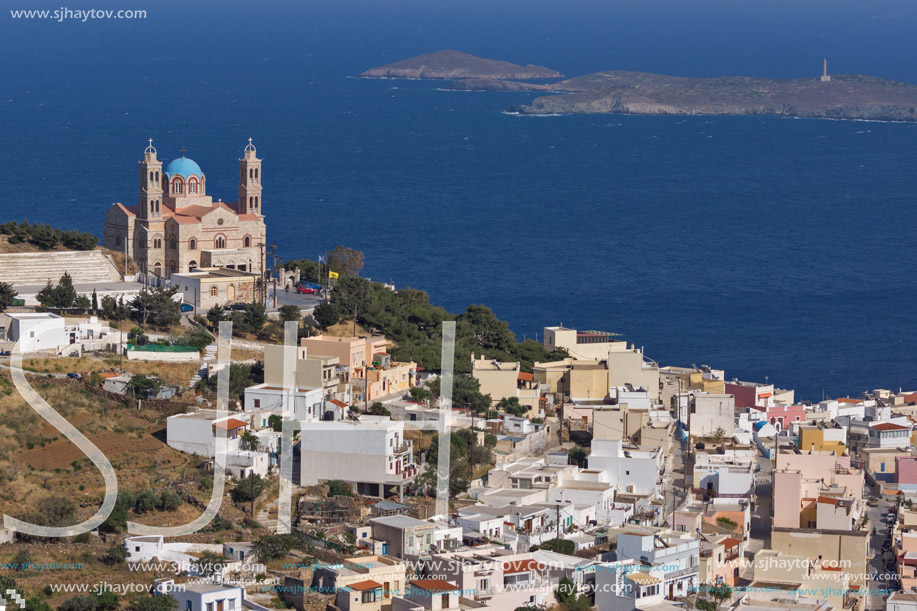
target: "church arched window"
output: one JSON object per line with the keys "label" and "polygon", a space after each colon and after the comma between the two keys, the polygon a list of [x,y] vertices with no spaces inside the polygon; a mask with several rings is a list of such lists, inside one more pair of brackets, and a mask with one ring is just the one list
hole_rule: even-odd
{"label": "church arched window", "polygon": [[169,263],[170,273],[175,273],[176,271],[176,263],[173,261]]}
{"label": "church arched window", "polygon": [[245,236],[243,239],[243,246],[247,248],[251,246],[251,240],[250,236]]}
{"label": "church arched window", "polygon": [[260,197],[256,196],[254,198],[254,203],[255,211],[257,212],[259,209],[259,198]]}
{"label": "church arched window", "polygon": [[176,239],[174,235],[170,237],[169,242],[169,248],[173,250],[176,248]]}
{"label": "church arched window", "polygon": [[254,198],[251,196],[249,196],[249,202],[248,200],[249,208],[249,212],[251,212],[253,207]]}
{"label": "church arched window", "polygon": [[192,250],[196,250],[196,239],[192,238],[189,241],[189,249]]}
{"label": "church arched window", "polygon": [[189,262],[189,271],[195,271],[197,267],[197,262],[193,260]]}
{"label": "church arched window", "polygon": [[176,177],[172,182],[172,194],[181,194],[183,191],[183,183],[180,177]]}
{"label": "church arched window", "polygon": [[155,174],[155,182],[158,184],[160,180],[160,176],[158,171],[156,171]]}
{"label": "church arched window", "polygon": [[198,191],[198,180],[193,177],[188,180],[188,190],[189,194],[196,194]]}
{"label": "church arched window", "polygon": [[152,171],[150,171],[149,176],[149,183],[154,183],[154,172]]}
{"label": "church arched window", "polygon": [[254,178],[256,182],[259,180],[259,170],[260,169],[256,168],[254,170]]}
{"label": "church arched window", "polygon": [[160,263],[156,262],[154,266],[154,274],[157,276],[161,276],[162,267]]}
{"label": "church arched window", "polygon": [[212,297],[216,297],[217,295],[217,288],[214,284],[210,289],[210,296]]}
{"label": "church arched window", "polygon": [[252,179],[253,179],[254,175],[254,171],[251,167],[249,170],[249,178]]}
{"label": "church arched window", "polygon": [[224,249],[226,246],[226,242],[225,237],[221,236],[218,236],[215,241],[215,247],[218,249]]}

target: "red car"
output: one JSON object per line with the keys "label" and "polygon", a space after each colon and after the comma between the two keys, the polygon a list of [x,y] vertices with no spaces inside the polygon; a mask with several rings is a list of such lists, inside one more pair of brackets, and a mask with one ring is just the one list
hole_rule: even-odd
{"label": "red car", "polygon": [[302,285],[296,286],[297,293],[302,294],[314,294],[319,293],[317,289],[309,287]]}

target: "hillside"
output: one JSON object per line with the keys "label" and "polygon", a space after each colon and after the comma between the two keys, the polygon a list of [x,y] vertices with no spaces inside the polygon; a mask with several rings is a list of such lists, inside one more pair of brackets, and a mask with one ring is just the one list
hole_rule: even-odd
{"label": "hillside", "polygon": [[446,80],[466,78],[512,80],[563,78],[562,74],[545,67],[533,65],[520,66],[506,61],[486,59],[455,50],[443,50],[432,53],[421,55],[393,63],[369,69],[361,73],[361,77],[390,78],[430,79]]}

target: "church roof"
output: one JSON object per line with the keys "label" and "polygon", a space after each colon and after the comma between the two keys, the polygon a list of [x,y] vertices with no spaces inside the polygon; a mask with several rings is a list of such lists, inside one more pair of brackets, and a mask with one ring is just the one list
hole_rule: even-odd
{"label": "church roof", "polygon": [[192,175],[202,176],[203,172],[198,164],[189,158],[181,157],[170,162],[163,171],[164,176],[171,177],[177,175],[187,178]]}

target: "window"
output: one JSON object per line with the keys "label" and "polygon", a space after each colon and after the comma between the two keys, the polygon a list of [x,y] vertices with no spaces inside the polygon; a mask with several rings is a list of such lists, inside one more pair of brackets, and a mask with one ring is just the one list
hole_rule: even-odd
{"label": "window", "polygon": [[259,197],[255,195],[254,200],[255,210],[258,211],[259,207]]}
{"label": "window", "polygon": [[153,246],[156,250],[161,248],[161,239],[156,237],[153,241]]}
{"label": "window", "polygon": [[215,247],[218,249],[224,249],[226,246],[226,242],[224,237],[222,236],[218,236],[215,241]]}
{"label": "window", "polygon": [[115,238],[115,244],[119,246],[121,245],[121,237],[120,235],[116,235]]}
{"label": "window", "polygon": [[247,248],[251,246],[251,239],[249,236],[245,236],[243,240],[243,246]]}
{"label": "window", "polygon": [[176,247],[177,242],[175,236],[173,235],[174,236],[170,236],[169,243],[169,248],[173,250],[177,248]]}
{"label": "window", "polygon": [[197,268],[197,264],[196,261],[192,260],[189,264],[189,271],[193,271]]}
{"label": "window", "polygon": [[261,404],[261,403],[260,399],[254,399],[254,407],[256,408],[260,408]]}
{"label": "window", "polygon": [[256,168],[254,170],[254,177],[256,181],[259,179],[259,170],[260,169]]}
{"label": "window", "polygon": [[190,194],[196,194],[198,191],[198,183],[197,179],[192,177],[189,181],[188,185],[189,189],[188,189]]}
{"label": "window", "polygon": [[214,605],[214,603],[213,602],[209,602],[207,603],[206,604],[206,611],[213,611]]}
{"label": "window", "polygon": [[217,295],[217,288],[215,285],[210,287],[210,296],[212,297],[216,297]]}
{"label": "window", "polygon": [[186,611],[191,611],[192,609],[192,602],[191,600],[187,600],[186,603]]}
{"label": "window", "polygon": [[377,599],[377,590],[370,590],[362,592],[362,603],[368,603],[375,602]]}
{"label": "window", "polygon": [[235,608],[235,599],[228,599],[227,602],[227,607],[228,611],[233,611]]}
{"label": "window", "polygon": [[249,171],[249,177],[250,179],[254,177],[254,173],[253,169],[250,168]]}
{"label": "window", "polygon": [[140,546],[135,546],[135,552],[140,552]]}
{"label": "window", "polygon": [[189,241],[189,249],[192,250],[196,250],[196,239],[192,238]]}
{"label": "window", "polygon": [[181,194],[183,191],[183,184],[181,178],[175,178],[172,182],[172,194]]}

